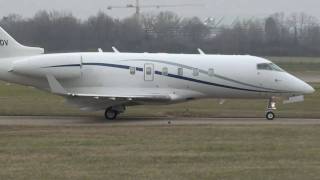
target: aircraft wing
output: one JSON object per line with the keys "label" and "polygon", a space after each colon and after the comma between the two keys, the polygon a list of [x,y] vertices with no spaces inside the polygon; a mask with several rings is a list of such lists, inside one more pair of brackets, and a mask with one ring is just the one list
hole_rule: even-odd
{"label": "aircraft wing", "polygon": [[72,97],[91,97],[97,99],[103,98],[111,100],[125,100],[129,101],[138,100],[154,100],[165,101],[169,101],[173,99],[168,95],[155,95],[151,94],[135,95],[129,94],[125,95],[107,94],[71,94]]}
{"label": "aircraft wing", "polygon": [[[175,99],[166,92],[156,92],[153,88],[152,92],[144,91],[140,89],[132,90],[112,88],[113,89],[99,88],[92,88],[82,89],[81,88],[80,93],[75,93],[69,92],[63,87],[53,75],[47,75],[47,79],[52,93],[64,96],[72,97],[74,98],[78,97],[82,97],[98,99],[106,99],[114,101],[132,101],[136,100],[143,101],[153,100],[158,101],[170,101]],[[90,92],[88,93],[81,93],[82,92]],[[94,93],[89,93],[92,92]]]}
{"label": "aircraft wing", "polygon": [[72,88],[73,93],[65,89],[53,75],[47,75],[47,78],[51,92],[58,95],[64,96],[70,104],[76,105],[82,109],[95,110],[100,110],[104,109],[108,107],[122,105],[130,106],[134,105],[153,104],[169,104],[175,102],[180,102],[197,98],[201,98],[204,94],[197,92],[188,90],[176,89],[150,88],[144,88],[136,87],[138,88],[100,87],[88,87]]}
{"label": "aircraft wing", "polygon": [[78,96],[66,96],[67,103],[75,106],[83,110],[96,111],[100,110],[104,110],[109,107],[120,106],[120,105],[131,106],[137,105],[148,104],[148,102],[153,103],[151,104],[157,103],[162,104],[171,101],[164,98],[157,97],[156,100],[154,96],[146,97],[147,96],[140,97],[134,96],[133,98],[131,97],[127,97],[111,96],[111,95],[106,97],[98,96],[93,96],[85,94],[82,95]]}

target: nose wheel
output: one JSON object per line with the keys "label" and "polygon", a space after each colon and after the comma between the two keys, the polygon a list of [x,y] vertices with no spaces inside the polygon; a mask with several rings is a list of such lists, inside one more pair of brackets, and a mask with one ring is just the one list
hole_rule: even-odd
{"label": "nose wheel", "polygon": [[275,98],[270,98],[269,101],[267,109],[266,118],[267,120],[271,120],[270,121],[275,119],[275,113],[272,111],[276,110],[276,105]]}
{"label": "nose wheel", "polygon": [[276,119],[275,118],[275,114],[272,112],[267,112],[266,115],[266,119],[271,121],[272,120]]}

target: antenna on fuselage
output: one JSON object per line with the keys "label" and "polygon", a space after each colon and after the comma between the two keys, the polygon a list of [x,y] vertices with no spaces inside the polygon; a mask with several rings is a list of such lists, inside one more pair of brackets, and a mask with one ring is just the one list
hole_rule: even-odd
{"label": "antenna on fuselage", "polygon": [[198,49],[198,53],[199,51],[200,55],[206,55],[206,53],[199,48]]}
{"label": "antenna on fuselage", "polygon": [[112,47],[112,48],[115,54],[116,53],[120,53],[120,52],[116,47]]}

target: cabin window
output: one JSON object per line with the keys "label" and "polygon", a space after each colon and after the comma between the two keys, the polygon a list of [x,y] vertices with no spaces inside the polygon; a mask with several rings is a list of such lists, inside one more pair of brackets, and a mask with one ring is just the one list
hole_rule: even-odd
{"label": "cabin window", "polygon": [[275,64],[271,63],[260,63],[262,64],[258,64],[257,67],[258,70],[263,70],[274,71],[278,71],[283,72],[284,70]]}
{"label": "cabin window", "polygon": [[163,67],[162,72],[163,75],[167,76],[169,73],[168,72],[168,68],[167,67]]}
{"label": "cabin window", "polygon": [[208,71],[208,75],[212,77],[213,76],[215,75],[214,69],[212,68],[211,67]]}
{"label": "cabin window", "polygon": [[178,68],[178,74],[179,76],[183,76],[183,68]]}
{"label": "cabin window", "polygon": [[193,76],[199,76],[199,69],[195,68],[194,70],[193,68]]}
{"label": "cabin window", "polygon": [[152,75],[152,68],[151,67],[147,67],[146,70],[146,75]]}
{"label": "cabin window", "polygon": [[134,67],[130,67],[130,73],[131,75],[135,75],[136,71],[136,68]]}

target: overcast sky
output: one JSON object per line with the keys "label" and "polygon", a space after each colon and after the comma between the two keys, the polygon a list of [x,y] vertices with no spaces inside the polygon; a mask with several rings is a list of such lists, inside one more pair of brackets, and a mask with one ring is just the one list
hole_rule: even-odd
{"label": "overcast sky", "polygon": [[[206,6],[200,7],[187,7],[160,9],[163,10],[170,10],[175,12],[182,16],[198,16],[202,18],[209,17],[225,17],[229,18],[244,17],[264,17],[276,12],[284,12],[288,13],[297,12],[306,12],[309,14],[320,17],[320,0],[141,0],[142,5],[171,5],[189,3],[199,3]],[[107,12],[110,15],[121,18],[131,15],[135,11],[132,9],[121,9],[107,10],[108,5],[124,5],[134,3],[136,0],[0,0],[0,18],[11,13],[15,13],[20,14],[26,17],[30,17],[40,10],[55,10],[68,12],[72,12],[77,17],[84,19],[91,15],[95,14],[99,11]],[[151,9],[142,9],[143,12],[158,12],[161,10]]]}

